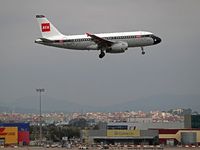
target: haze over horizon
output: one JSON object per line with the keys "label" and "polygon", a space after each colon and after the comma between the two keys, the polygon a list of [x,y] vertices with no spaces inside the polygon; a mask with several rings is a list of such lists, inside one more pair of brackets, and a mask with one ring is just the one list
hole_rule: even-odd
{"label": "haze over horizon", "polygon": [[[114,112],[137,111],[141,111],[145,112],[156,111],[165,111],[181,109],[186,109],[190,108],[193,112],[194,111],[200,112],[200,106],[199,101],[200,97],[199,95],[191,94],[180,95],[168,94],[162,94],[158,95],[141,98],[127,102],[116,103],[111,105],[103,106],[98,106],[82,105],[74,102],[70,102],[65,100],[55,99],[51,97],[47,96],[43,96],[42,99],[42,112],[45,113],[54,112],[58,113],[62,112],[66,113],[83,112]],[[0,108],[0,112],[9,112],[14,109],[16,113],[39,113],[39,100],[38,96],[33,96],[31,97],[25,97],[18,99],[15,101],[10,103],[2,102],[1,101]]]}
{"label": "haze over horizon", "polygon": [[[45,88],[45,92],[42,95],[86,105],[95,106],[105,106],[128,101],[161,94],[165,93],[181,95],[188,94],[194,94],[199,95],[200,87],[200,71],[199,67],[200,61],[200,46],[199,42],[200,36],[200,0],[180,0],[172,1],[158,0],[144,1],[146,0],[126,1],[115,0],[108,1],[104,0],[100,1],[95,1],[89,0],[81,1],[77,0],[68,2],[63,0],[54,1],[50,0],[38,1],[8,1],[1,1],[0,12],[0,34],[0,102],[13,102],[17,99],[28,96],[39,96],[35,88]],[[67,35],[91,33],[102,33],[126,31],[135,31],[139,30],[152,32],[163,40],[160,44],[148,47],[144,47],[146,54],[143,56],[140,48],[130,48],[125,53],[119,54],[108,54],[102,59],[98,59],[99,51],[79,51],[55,48],[35,44],[34,41],[41,36],[36,18],[36,14],[43,14],[62,33]]]}

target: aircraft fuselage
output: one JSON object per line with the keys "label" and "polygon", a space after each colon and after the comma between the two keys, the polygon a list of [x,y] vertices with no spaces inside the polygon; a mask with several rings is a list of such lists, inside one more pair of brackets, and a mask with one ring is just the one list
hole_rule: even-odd
{"label": "aircraft fuselage", "polygon": [[35,40],[35,43],[56,47],[69,49],[80,50],[100,50],[101,52],[99,56],[100,58],[104,58],[105,53],[122,53],[126,51],[129,47],[141,47],[142,51],[142,54],[145,54],[143,47],[157,44],[161,42],[161,39],[153,34],[154,33],[143,31],[127,32],[105,33],[95,34],[91,34],[87,33],[82,35],[71,35],[67,36],[62,34],[42,15],[37,15],[38,22],[40,27],[40,30],[42,34],[42,38]]}

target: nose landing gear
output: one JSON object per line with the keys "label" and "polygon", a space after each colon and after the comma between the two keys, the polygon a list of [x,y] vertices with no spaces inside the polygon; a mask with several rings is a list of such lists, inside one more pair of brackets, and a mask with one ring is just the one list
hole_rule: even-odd
{"label": "nose landing gear", "polygon": [[143,56],[145,53],[144,49],[145,48],[141,47],[142,53]]}

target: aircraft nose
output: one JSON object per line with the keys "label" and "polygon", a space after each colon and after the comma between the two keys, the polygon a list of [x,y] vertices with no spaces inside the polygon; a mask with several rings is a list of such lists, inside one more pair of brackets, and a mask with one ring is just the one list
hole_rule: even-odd
{"label": "aircraft nose", "polygon": [[161,38],[160,38],[156,36],[153,37],[154,43],[154,45],[160,43],[162,41]]}

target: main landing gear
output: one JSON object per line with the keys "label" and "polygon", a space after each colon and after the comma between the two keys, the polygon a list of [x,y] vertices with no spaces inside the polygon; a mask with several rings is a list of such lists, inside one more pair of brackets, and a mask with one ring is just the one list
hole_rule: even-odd
{"label": "main landing gear", "polygon": [[144,49],[145,48],[141,47],[142,53],[143,56],[145,53]]}
{"label": "main landing gear", "polygon": [[99,58],[103,58],[105,55],[105,53],[102,49],[100,55],[99,53]]}

